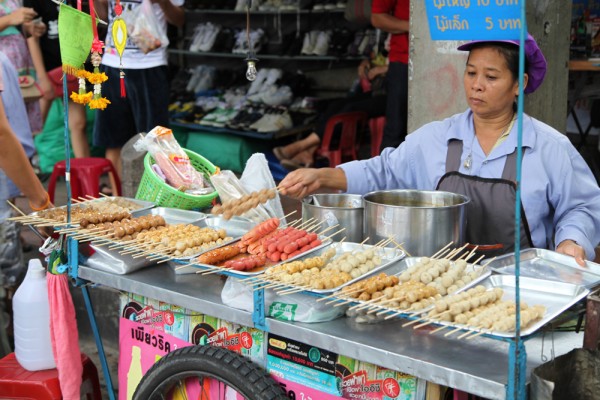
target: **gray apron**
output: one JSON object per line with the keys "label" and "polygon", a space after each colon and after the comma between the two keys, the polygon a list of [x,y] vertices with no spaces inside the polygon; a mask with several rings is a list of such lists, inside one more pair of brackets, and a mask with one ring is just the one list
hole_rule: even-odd
{"label": "gray apron", "polygon": [[[461,160],[463,142],[459,140],[451,140],[448,146],[446,165],[446,174],[442,176],[437,186],[437,190],[459,193],[466,196],[471,200],[468,205],[467,212],[466,240],[471,246],[478,245],[477,253],[489,257],[514,252],[516,183],[516,150],[508,155],[501,179],[488,178],[466,175],[458,172]],[[520,236],[521,248],[533,247],[531,236],[522,204],[521,205],[521,232]]]}

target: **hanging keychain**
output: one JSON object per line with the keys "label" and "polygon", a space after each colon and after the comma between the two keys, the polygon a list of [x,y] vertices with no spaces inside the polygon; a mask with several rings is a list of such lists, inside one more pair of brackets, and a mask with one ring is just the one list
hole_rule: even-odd
{"label": "hanging keychain", "polygon": [[124,79],[125,78],[125,74],[123,70],[122,60],[122,56],[124,51],[127,39],[127,28],[125,22],[121,16],[123,9],[120,0],[116,1],[115,11],[116,17],[113,22],[112,31],[112,36],[115,47],[116,48],[120,58],[119,68],[120,84],[120,94],[122,98],[126,98],[126,91]]}

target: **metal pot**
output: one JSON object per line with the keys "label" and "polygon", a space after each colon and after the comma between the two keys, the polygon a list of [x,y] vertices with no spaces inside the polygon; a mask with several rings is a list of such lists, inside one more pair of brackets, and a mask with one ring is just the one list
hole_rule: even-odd
{"label": "metal pot", "polygon": [[363,196],[365,207],[365,236],[370,238],[369,243],[376,243],[393,235],[397,243],[403,243],[404,248],[413,256],[430,256],[451,241],[458,245],[463,243],[466,225],[466,206],[470,200],[465,196],[454,193],[439,191],[399,190],[371,192]]}
{"label": "metal pot", "polygon": [[324,221],[319,230],[339,224],[339,226],[331,229],[325,233],[326,236],[330,235],[345,227],[345,230],[331,237],[335,241],[339,241],[346,237],[346,241],[357,243],[363,241],[363,201],[362,196],[358,195],[342,194],[316,194],[305,197],[302,201],[302,215],[303,223],[313,217],[317,221]]}

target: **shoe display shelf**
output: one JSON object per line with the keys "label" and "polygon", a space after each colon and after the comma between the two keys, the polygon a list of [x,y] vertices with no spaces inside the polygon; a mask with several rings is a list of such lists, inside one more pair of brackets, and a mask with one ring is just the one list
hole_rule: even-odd
{"label": "shoe display shelf", "polygon": [[[258,54],[259,58],[265,60],[296,60],[303,61],[301,60],[312,61],[359,61],[365,58],[362,56],[345,56],[341,57],[335,56],[323,56],[301,55],[282,55]],[[247,54],[242,54],[222,52],[198,52],[180,49],[169,49],[169,53],[179,55],[205,57],[211,57],[232,58],[243,59],[247,57]]]}
{"label": "shoe display shelf", "polygon": [[[262,10],[251,11],[251,15],[264,15],[289,14],[293,15],[298,14],[316,14],[320,15],[327,14],[343,14],[345,10],[334,9],[336,10],[314,10],[303,9],[299,10],[279,10],[275,11],[271,10],[260,11]],[[204,15],[211,14],[236,14],[245,15],[247,11],[240,11],[224,9],[186,9],[186,13],[192,13]]]}
{"label": "shoe display shelf", "polygon": [[203,125],[191,123],[186,123],[174,121],[170,121],[170,125],[185,128],[194,131],[201,131],[230,134],[238,136],[247,137],[256,139],[271,140],[283,138],[291,136],[299,135],[303,133],[309,132],[315,127],[311,124],[295,126],[289,129],[285,129],[277,131],[268,132],[264,132],[237,130],[228,128]]}

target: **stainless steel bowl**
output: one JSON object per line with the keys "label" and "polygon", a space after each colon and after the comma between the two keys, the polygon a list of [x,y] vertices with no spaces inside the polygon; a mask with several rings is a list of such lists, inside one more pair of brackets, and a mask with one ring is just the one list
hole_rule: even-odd
{"label": "stainless steel bowl", "polygon": [[325,233],[326,237],[345,227],[345,230],[333,236],[331,240],[339,241],[346,237],[346,241],[358,243],[363,240],[363,203],[362,196],[358,195],[340,194],[317,194],[305,197],[302,201],[302,218],[304,222],[314,217],[316,221],[324,221],[320,226],[319,232],[327,228],[338,225]]}
{"label": "stainless steel bowl", "polygon": [[463,244],[466,225],[466,206],[470,200],[465,196],[449,192],[435,191],[405,190],[374,191],[363,196],[365,207],[365,236],[370,238],[368,243],[376,243],[383,239],[393,236],[397,243],[403,243],[404,248],[413,256],[430,256],[451,241],[456,245]]}

